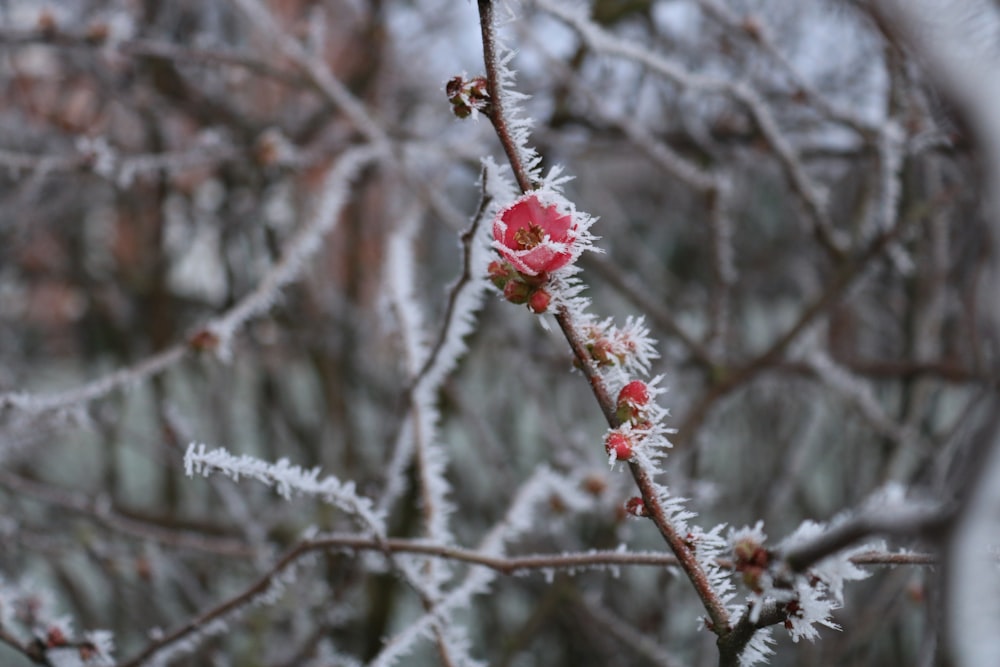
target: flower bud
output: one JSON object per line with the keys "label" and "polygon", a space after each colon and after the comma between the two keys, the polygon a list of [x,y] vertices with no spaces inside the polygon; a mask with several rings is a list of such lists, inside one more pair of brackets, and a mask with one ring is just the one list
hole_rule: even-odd
{"label": "flower bud", "polygon": [[218,334],[206,328],[198,331],[189,337],[187,343],[190,348],[196,351],[213,351],[218,348],[220,341]]}
{"label": "flower bud", "polygon": [[606,338],[599,338],[588,344],[587,348],[591,356],[599,366],[608,366],[614,364],[614,356],[611,342]]}
{"label": "flower bud", "polygon": [[499,261],[492,261],[488,266],[488,275],[491,281],[498,289],[503,290],[508,282],[513,277],[513,269],[508,263]]}
{"label": "flower bud", "polygon": [[759,593],[762,589],[763,577],[769,564],[770,558],[769,552],[755,539],[748,537],[736,542],[733,547],[734,569],[741,574],[744,584],[751,590]]}
{"label": "flower bud", "polygon": [[627,461],[632,457],[632,442],[627,435],[619,431],[611,431],[605,438],[605,449],[609,457],[613,455],[616,460]]}
{"label": "flower bud", "polygon": [[646,507],[642,498],[637,496],[631,498],[627,501],[625,506],[627,513],[637,517],[644,517],[648,515]]}
{"label": "flower bud", "polygon": [[545,289],[538,289],[532,293],[529,299],[528,304],[531,310],[537,314],[541,314],[547,311],[551,298],[550,294]]}
{"label": "flower bud", "polygon": [[503,288],[504,297],[509,301],[516,304],[522,304],[526,303],[531,295],[532,290],[530,286],[518,280],[510,280]]}
{"label": "flower bud", "polygon": [[460,118],[468,118],[478,111],[489,112],[489,97],[485,77],[476,77],[468,81],[461,76],[455,76],[446,83],[445,91],[451,105],[453,113]]}
{"label": "flower bud", "polygon": [[617,401],[616,415],[620,421],[625,422],[630,421],[635,422],[639,417],[642,410],[649,402],[649,398],[648,386],[642,381],[636,380],[630,382],[623,387],[618,396]]}

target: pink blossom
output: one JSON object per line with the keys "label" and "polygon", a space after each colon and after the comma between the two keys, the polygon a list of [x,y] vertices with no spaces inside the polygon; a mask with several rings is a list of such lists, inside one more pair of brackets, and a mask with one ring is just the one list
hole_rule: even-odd
{"label": "pink blossom", "polygon": [[571,215],[562,212],[554,205],[544,205],[536,193],[527,193],[499,212],[493,224],[494,245],[503,257],[522,273],[532,276],[553,271],[565,266],[574,258],[570,248],[578,236],[578,228]]}

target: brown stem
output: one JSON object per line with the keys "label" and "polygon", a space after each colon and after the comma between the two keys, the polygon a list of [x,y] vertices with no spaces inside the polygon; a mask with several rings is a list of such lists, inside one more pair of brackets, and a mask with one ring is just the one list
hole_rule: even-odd
{"label": "brown stem", "polygon": [[[654,522],[697,592],[709,616],[713,631],[720,635],[729,632],[729,619],[724,605],[710,585],[705,571],[695,557],[694,552],[677,533],[660,501],[654,485],[645,470],[635,464],[629,466],[643,498],[649,516]],[[496,40],[492,0],[478,0],[487,83],[491,102],[490,119],[507,156],[522,191],[528,191],[534,188],[516,145],[511,136],[503,111],[499,73],[497,67]],[[615,414],[615,404],[602,378],[596,370],[568,309],[560,307],[556,315],[556,319],[589,382],[609,426],[616,428],[622,424]]]}
{"label": "brown stem", "polygon": [[480,16],[486,76],[490,100],[490,108],[488,114],[511,166],[520,189],[525,192],[535,189],[536,185],[531,179],[520,157],[516,143],[511,136],[504,111],[502,91],[497,63],[495,19],[492,0],[479,0],[478,4]]}
{"label": "brown stem", "polygon": [[655,487],[647,471],[637,463],[630,463],[629,467],[643,498],[647,514],[653,521],[678,560],[678,564],[682,568],[694,587],[709,617],[712,631],[721,637],[730,632],[729,616],[723,602],[718,596],[708,580],[705,570],[697,560],[693,548],[689,547],[683,536],[678,535],[660,501]]}

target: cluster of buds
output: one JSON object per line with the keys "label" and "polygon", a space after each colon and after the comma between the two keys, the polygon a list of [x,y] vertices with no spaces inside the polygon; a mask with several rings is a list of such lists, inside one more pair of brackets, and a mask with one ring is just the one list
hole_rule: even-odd
{"label": "cluster of buds", "polygon": [[741,574],[744,584],[752,591],[759,594],[763,592],[766,582],[768,568],[771,558],[771,554],[760,542],[752,536],[746,536],[737,540],[733,546],[734,569]]}
{"label": "cluster of buds", "polygon": [[488,268],[488,274],[491,281],[502,293],[507,300],[516,304],[527,304],[532,311],[539,314],[546,312],[552,297],[544,287],[547,276],[527,276],[519,272],[509,263],[505,261],[492,261]]}
{"label": "cluster of buds", "polygon": [[572,215],[559,210],[558,206],[543,203],[537,193],[528,192],[498,213],[493,224],[494,247],[503,259],[490,263],[488,270],[490,279],[509,302],[520,304],[526,304],[536,313],[546,313],[552,298],[546,287],[552,272],[564,267],[572,261],[573,255],[571,248],[579,233]]}
{"label": "cluster of buds", "polygon": [[481,76],[466,80],[461,76],[455,76],[447,82],[445,90],[455,116],[463,119],[473,115],[480,111],[489,113],[489,96],[486,79]]}
{"label": "cluster of buds", "polygon": [[649,435],[651,425],[648,414],[650,403],[650,391],[648,385],[640,380],[634,380],[627,383],[619,392],[616,403],[616,417],[623,426],[609,432],[605,437],[604,443],[606,452],[612,461],[627,461],[632,458],[636,444]]}
{"label": "cluster of buds", "polygon": [[635,353],[637,347],[635,341],[623,331],[613,327],[609,328],[601,325],[591,325],[584,330],[586,348],[591,357],[599,367],[624,366]]}
{"label": "cluster of buds", "polygon": [[72,640],[71,635],[71,630],[65,621],[55,621],[46,628],[38,630],[34,639],[26,648],[26,655],[35,662],[42,664],[55,664],[57,660],[57,653],[49,654],[50,649],[59,651],[58,662],[61,664],[67,660],[66,650],[75,650],[81,662],[70,661],[74,664],[88,664],[94,661],[98,661],[102,664],[109,664],[107,652],[90,639]]}

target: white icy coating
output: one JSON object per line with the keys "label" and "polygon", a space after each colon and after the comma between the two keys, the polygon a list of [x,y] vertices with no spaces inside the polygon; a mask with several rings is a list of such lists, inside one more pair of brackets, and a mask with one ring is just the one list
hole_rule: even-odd
{"label": "white icy coating", "polygon": [[307,470],[284,459],[272,463],[247,455],[234,456],[223,447],[208,451],[204,444],[190,443],[184,457],[185,471],[188,476],[199,474],[206,476],[218,471],[236,481],[243,477],[251,478],[273,487],[284,499],[290,499],[293,493],[316,496],[359,518],[366,526],[377,534],[384,534],[384,519],[375,509],[371,500],[358,494],[352,481],[342,482],[334,476],[319,478],[320,472],[319,467]]}

